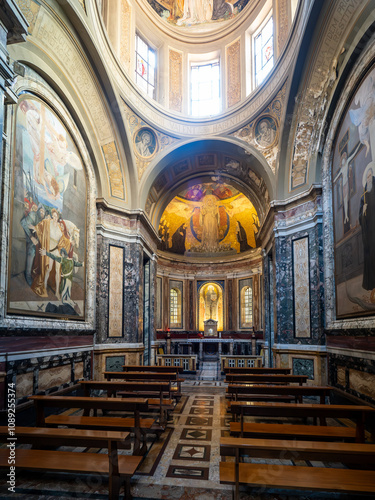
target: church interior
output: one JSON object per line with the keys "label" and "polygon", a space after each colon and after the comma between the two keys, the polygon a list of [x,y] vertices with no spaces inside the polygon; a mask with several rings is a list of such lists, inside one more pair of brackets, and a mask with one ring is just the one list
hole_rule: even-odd
{"label": "church interior", "polygon": [[375,496],[375,4],[372,0],[4,0],[0,1],[0,129],[2,133],[0,163],[0,468],[8,473],[0,498],[50,499],[55,498],[162,500],[354,499]]}

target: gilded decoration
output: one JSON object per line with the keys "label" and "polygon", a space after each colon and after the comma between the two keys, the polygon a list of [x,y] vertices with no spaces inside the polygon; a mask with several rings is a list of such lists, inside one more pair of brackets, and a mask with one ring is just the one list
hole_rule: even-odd
{"label": "gilded decoration", "polygon": [[169,83],[170,87],[169,98],[169,108],[175,111],[182,112],[182,53],[171,49],[169,51]]}
{"label": "gilded decoration", "polygon": [[226,53],[227,69],[227,96],[228,108],[238,103],[241,99],[241,75],[240,52],[240,39],[227,47]]}
{"label": "gilded decoration", "polygon": [[256,247],[256,235],[259,229],[259,220],[256,210],[248,198],[236,189],[223,182],[205,182],[194,184],[180,192],[168,205],[162,215],[159,226],[159,236],[161,240],[161,250],[188,256],[208,256],[240,253]]}
{"label": "gilded decoration", "polygon": [[123,285],[124,281],[123,277],[124,273],[124,249],[116,246],[110,245],[109,274],[109,305],[108,328],[108,337],[121,337],[123,333]]}
{"label": "gilded decoration", "polygon": [[120,58],[121,62],[125,67],[128,72],[130,69],[131,58],[130,53],[131,26],[131,9],[129,4],[126,0],[122,0],[121,5],[121,33],[120,54]]}
{"label": "gilded decoration", "polygon": [[122,174],[120,162],[116,145],[114,141],[102,146],[108,173],[110,185],[111,195],[116,198],[125,199],[125,192],[123,175]]}
{"label": "gilded decoration", "polygon": [[327,23],[327,27],[319,42],[319,46],[316,51],[317,57],[312,65],[304,93],[295,99],[298,106],[294,148],[290,173],[290,191],[300,187],[307,183],[309,163],[309,159],[314,157],[321,149],[325,140],[326,124],[326,117],[332,92],[335,86],[339,68],[340,57],[342,52],[340,40],[345,37],[349,26],[360,10],[362,4],[361,0],[354,0],[350,2],[336,2]]}
{"label": "gilded decoration", "polygon": [[206,283],[200,287],[199,292],[199,330],[204,332],[204,321],[213,320],[217,322],[217,331],[223,331],[223,291],[220,285],[214,281],[209,283]]}
{"label": "gilded decoration", "polygon": [[295,329],[295,337],[300,338],[308,338],[311,336],[310,325],[310,302],[309,279],[309,261],[308,236],[294,241],[293,242],[293,265],[294,287]]}
{"label": "gilded decoration", "polygon": [[86,11],[86,9],[85,0],[79,0],[80,3],[83,9]]}
{"label": "gilded decoration", "polygon": [[279,126],[285,98],[287,81],[285,82],[273,100],[263,111],[257,118],[235,132],[231,135],[244,141],[256,148],[266,159],[273,173],[276,174],[276,163],[278,151],[279,133]]}
{"label": "gilded decoration", "polygon": [[21,11],[25,17],[29,25],[28,30],[29,34],[33,34],[33,32],[38,14],[40,9],[40,5],[39,5],[32,0],[16,0],[16,4],[17,3]]}
{"label": "gilded decoration", "polygon": [[177,141],[174,137],[163,134],[151,127],[138,116],[123,102],[122,106],[130,132],[133,138],[133,148],[138,174],[138,180],[140,181],[144,173],[152,160],[158,153]]}

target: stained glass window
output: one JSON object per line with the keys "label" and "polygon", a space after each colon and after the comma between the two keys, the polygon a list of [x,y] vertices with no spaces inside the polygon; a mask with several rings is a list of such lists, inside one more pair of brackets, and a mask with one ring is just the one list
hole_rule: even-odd
{"label": "stained glass window", "polygon": [[136,33],[136,82],[138,86],[152,98],[155,98],[156,72],[156,52]]}
{"label": "stained glass window", "polygon": [[255,85],[258,86],[265,78],[273,67],[274,63],[273,36],[273,19],[272,15],[259,33],[254,36],[254,49],[255,71]]}
{"label": "stained glass window", "polygon": [[220,69],[219,60],[211,63],[202,65],[191,65],[191,114],[194,116],[206,116],[218,114],[221,110],[220,87]]}

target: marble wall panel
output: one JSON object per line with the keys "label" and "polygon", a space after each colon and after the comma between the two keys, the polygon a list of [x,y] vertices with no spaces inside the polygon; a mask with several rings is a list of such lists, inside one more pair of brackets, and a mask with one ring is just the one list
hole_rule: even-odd
{"label": "marble wall panel", "polygon": [[310,338],[310,300],[309,277],[309,239],[306,237],[293,241],[293,262],[294,284],[294,306],[295,336],[298,338]]}
{"label": "marble wall panel", "polygon": [[84,364],[83,362],[79,362],[74,364],[74,380],[79,380],[84,378]]}
{"label": "marble wall panel", "polygon": [[17,375],[16,378],[16,398],[19,399],[27,396],[33,394],[34,373],[33,372],[30,372],[26,373],[22,373]]}
{"label": "marble wall panel", "polygon": [[370,397],[370,398],[375,399],[375,373],[368,373],[361,371],[350,369],[349,372],[349,387],[355,391]]}
{"label": "marble wall panel", "polygon": [[43,391],[49,389],[53,387],[58,387],[71,381],[71,365],[66,365],[62,366],[58,366],[53,368],[49,368],[44,370],[40,370],[38,380],[38,390]]}
{"label": "marble wall panel", "polygon": [[345,387],[346,385],[346,371],[345,367],[339,366],[337,368],[337,375],[336,373],[337,379],[337,383],[342,386]]}
{"label": "marble wall panel", "polygon": [[109,250],[110,262],[109,266],[110,270],[109,281],[109,311],[108,334],[109,337],[122,337],[123,333],[123,282],[124,260],[124,248],[116,246],[110,245]]}
{"label": "marble wall panel", "polygon": [[[292,258],[293,241],[303,238],[308,238],[309,246],[309,270],[303,274],[309,282],[310,300],[310,337],[298,337],[298,342],[309,344],[324,343],[323,319],[324,315],[323,263],[323,252],[322,225],[319,218],[313,223],[307,220],[307,215],[315,209],[308,204],[299,206],[293,213],[285,212],[276,215],[276,223],[279,235],[275,237],[275,256],[274,260],[275,270],[275,286],[277,325],[277,341],[281,343],[296,343],[294,319],[294,308],[299,297],[294,298],[293,273],[291,264]],[[302,224],[295,224],[298,229],[295,233],[285,225],[292,216],[295,222],[306,219],[306,230],[299,229]]]}

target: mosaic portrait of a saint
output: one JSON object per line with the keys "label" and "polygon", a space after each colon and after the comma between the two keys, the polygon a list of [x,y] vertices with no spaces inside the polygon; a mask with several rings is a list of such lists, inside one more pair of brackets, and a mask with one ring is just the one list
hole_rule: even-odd
{"label": "mosaic portrait of a saint", "polygon": [[336,139],[332,169],[333,195],[335,263],[336,297],[337,317],[363,316],[375,313],[375,69],[373,68],[358,87],[343,117]]}
{"label": "mosaic portrait of a saint", "polygon": [[38,99],[25,96],[20,99],[17,107],[15,140],[16,144],[13,178],[13,191],[8,282],[8,312],[54,317],[54,316],[78,319],[84,319],[86,242],[85,233],[86,211],[86,177],[82,161],[77,148],[62,122],[48,106]]}

